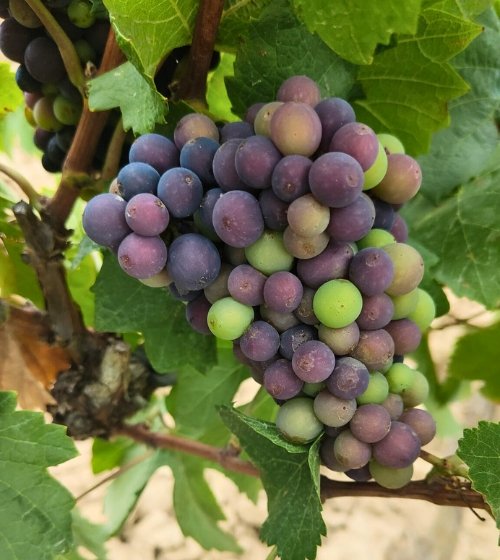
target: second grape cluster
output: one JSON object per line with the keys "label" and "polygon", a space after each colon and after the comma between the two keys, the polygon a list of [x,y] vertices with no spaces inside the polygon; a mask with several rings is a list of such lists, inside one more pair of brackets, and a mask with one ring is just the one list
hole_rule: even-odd
{"label": "second grape cluster", "polygon": [[318,85],[306,76],[293,76],[281,84],[274,101],[250,106],[245,121],[218,126],[204,114],[194,113],[180,119],[172,139],[156,134],[142,135],[131,146],[128,164],[121,169],[109,192],[91,199],[82,218],[88,237],[115,252],[123,271],[151,286],[168,287],[173,296],[186,302],[186,319],[195,331],[234,341],[235,354],[280,405],[276,425],[286,439],[304,444],[322,434],[321,455],[324,465],[358,480],[375,479],[379,484],[396,489],[411,480],[414,460],[436,432],[433,418],[419,406],[429,394],[426,377],[403,362],[403,356],[415,350],[435,314],[433,300],[419,286],[425,269],[421,256],[407,241],[407,226],[397,210],[417,193],[421,183],[420,165],[404,152],[403,144],[391,134],[378,134],[357,120],[351,104],[337,97],[322,99]]}

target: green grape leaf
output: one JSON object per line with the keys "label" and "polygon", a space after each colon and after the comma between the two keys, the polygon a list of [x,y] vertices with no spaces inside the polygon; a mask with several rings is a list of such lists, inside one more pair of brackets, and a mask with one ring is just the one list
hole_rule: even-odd
{"label": "green grape leaf", "polygon": [[449,101],[466,93],[468,89],[467,84],[448,63],[434,61],[425,57],[415,40],[401,43],[376,55],[373,64],[360,69],[358,77],[366,95],[366,99],[357,101],[355,107],[358,119],[372,127],[377,131],[387,131],[397,136],[403,143],[408,153],[415,155],[428,150],[432,133],[449,124],[448,105]]}
{"label": "green grape leaf", "polygon": [[132,63],[126,62],[118,67],[90,81],[88,85],[89,95],[89,106],[92,111],[102,111],[117,108],[121,111],[124,130],[131,130],[136,134],[142,134],[150,132],[154,129],[156,123],[163,123],[167,105],[164,97],[160,95],[151,83],[147,81]]}
{"label": "green grape leaf", "polygon": [[12,112],[23,103],[23,97],[22,93],[17,86],[14,77],[14,75],[11,70],[10,64],[1,61],[0,66],[0,83],[3,85],[0,89],[0,120],[8,113]]}
{"label": "green grape leaf", "polygon": [[498,528],[500,528],[500,423],[480,421],[477,428],[465,429],[463,438],[459,440],[457,454],[469,467],[469,474],[474,489],[484,495],[492,510]]}
{"label": "green grape leaf", "polygon": [[184,535],[192,537],[204,548],[235,552],[242,552],[233,536],[220,529],[217,522],[225,519],[224,515],[203,475],[204,465],[198,459],[184,455],[178,455],[169,462],[175,479],[173,501],[177,520]]}
{"label": "green grape leaf", "polygon": [[0,392],[0,528],[0,559],[5,560],[15,560],[33,558],[44,560],[52,560],[56,553],[63,553],[72,546],[71,510],[74,505],[74,500],[70,493],[47,473],[47,467],[56,465],[66,461],[78,454],[71,439],[65,434],[65,427],[45,424],[43,414],[30,411],[16,411],[16,398],[14,393]]}
{"label": "green grape leaf", "polygon": [[256,102],[273,100],[280,84],[289,77],[296,74],[306,74],[318,83],[323,96],[337,96],[346,98],[354,83],[355,67],[334,54],[318,37],[310,34],[305,26],[280,2],[274,2],[264,10],[260,19],[250,25],[247,35],[242,40],[237,52],[234,68],[234,76],[226,79],[227,90],[235,113],[242,116],[250,105]]}
{"label": "green grape leaf", "polygon": [[[104,526],[93,523],[81,515],[78,509],[74,507],[72,514],[72,525],[75,547],[76,549],[83,547],[94,555],[97,560],[107,560],[107,555],[105,546],[105,542],[110,538]],[[77,554],[75,549],[74,553]],[[81,558],[79,555],[77,558]]]}
{"label": "green grape leaf", "polygon": [[259,468],[263,485],[268,497],[268,517],[261,529],[261,537],[267,544],[277,546],[278,556],[283,560],[295,560],[314,559],[316,555],[316,548],[321,542],[321,536],[326,534],[326,528],[321,515],[322,509],[319,492],[319,439],[312,446],[301,446],[284,441],[274,425],[245,416],[233,409],[224,407],[219,410],[223,421],[239,439],[242,446],[254,464]]}
{"label": "green grape leaf", "polygon": [[265,7],[271,4],[272,0],[227,0],[224,4],[224,8],[222,14],[217,34],[216,45],[216,49],[223,51],[234,51],[247,34],[249,27],[253,21],[257,20]]}
{"label": "green grape leaf", "polygon": [[116,37],[119,45],[130,61],[143,73],[152,80],[159,64],[172,49],[190,43],[192,31],[199,3],[194,0],[158,0],[154,2],[147,0],[104,0],[105,5],[109,12],[110,18],[116,33]]}
{"label": "green grape leaf", "polygon": [[204,336],[193,331],[185,320],[185,307],[183,303],[175,300],[163,289],[148,287],[124,273],[119,266],[115,257],[108,252],[104,255],[104,262],[93,288],[95,295],[95,328],[100,331],[111,331],[123,333],[140,331],[144,334],[146,352],[152,365],[158,372],[163,373],[188,365],[203,371],[215,363],[215,339],[211,336]]}
{"label": "green grape leaf", "polygon": [[448,368],[449,373],[455,378],[470,380],[480,380],[484,381],[482,392],[489,398],[495,401],[500,401],[500,346],[498,342],[500,338],[500,322],[467,334],[462,337],[457,341],[450,360]]}
{"label": "green grape leaf", "polygon": [[433,271],[436,281],[449,286],[458,296],[465,296],[484,304],[487,308],[497,308],[500,304],[500,270],[498,266],[500,259],[500,229],[497,210],[500,204],[500,150],[498,150],[495,166],[490,171],[462,186],[452,198],[447,199],[417,222],[413,223],[412,236],[438,256],[439,260]]}
{"label": "green grape leaf", "polygon": [[393,33],[413,34],[416,32],[421,0],[409,0],[402,2],[395,0],[386,0],[371,2],[364,0],[338,0],[334,2],[326,2],[322,0],[293,0],[293,4],[299,17],[307,26],[311,33],[317,33],[330,48],[343,58],[355,64],[371,64],[373,60],[373,53],[377,44],[388,44]]}
{"label": "green grape leaf", "polygon": [[219,351],[218,356],[218,363],[203,373],[191,367],[183,368],[178,380],[166,400],[167,406],[175,421],[177,431],[192,438],[200,439],[203,435],[203,440],[214,445],[223,445],[227,442],[229,434],[216,413],[216,406],[230,403],[240,384],[248,375],[247,369],[235,360],[231,350]]}
{"label": "green grape leaf", "polygon": [[96,474],[109,470],[121,465],[127,453],[134,445],[133,441],[125,437],[119,437],[112,440],[106,440],[99,438],[94,438],[92,449],[92,457],[91,464],[93,473]]}
{"label": "green grape leaf", "polygon": [[221,60],[214,72],[209,77],[207,85],[207,93],[206,95],[209,111],[215,120],[222,120],[230,122],[239,120],[237,116],[230,109],[231,104],[228,97],[225,85],[225,79],[234,75],[234,71],[233,67],[235,56],[228,53],[221,53]]}
{"label": "green grape leaf", "polygon": [[451,124],[448,128],[438,131],[433,137],[429,153],[419,157],[419,162],[422,168],[423,180],[421,192],[430,200],[435,203],[447,196],[459,185],[478,175],[485,166],[498,144],[499,134],[494,121],[494,114],[500,103],[500,25],[496,15],[491,11],[480,19],[485,25],[485,31],[472,42],[468,48],[454,59],[452,63],[472,89],[460,99],[450,101],[450,112]]}

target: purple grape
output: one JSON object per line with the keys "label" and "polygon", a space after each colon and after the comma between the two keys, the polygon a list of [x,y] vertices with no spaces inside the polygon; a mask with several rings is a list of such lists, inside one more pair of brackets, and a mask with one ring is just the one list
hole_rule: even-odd
{"label": "purple grape", "polygon": [[219,274],[221,266],[221,260],[216,247],[210,240],[203,236],[195,233],[189,233],[180,236],[175,239],[170,246],[169,251],[169,257],[167,265],[167,269],[174,282],[180,287],[191,291],[196,290],[200,290],[211,284],[215,280]]}
{"label": "purple grape", "polygon": [[203,187],[201,182],[197,175],[190,170],[182,167],[168,169],[159,180],[157,192],[159,197],[168,209],[170,213],[173,217],[180,218],[189,217],[196,211],[200,204],[203,196]]}
{"label": "purple grape", "polygon": [[180,153],[180,166],[191,170],[197,175],[204,185],[209,186],[213,186],[215,182],[214,174],[212,167],[214,156],[219,147],[219,143],[210,138],[204,137],[199,137],[188,141],[183,146]]}
{"label": "purple grape", "polygon": [[49,142],[52,137],[53,137],[54,133],[40,128],[36,128],[33,140],[36,147],[42,151],[46,149]]}
{"label": "purple grape", "polygon": [[278,162],[273,171],[271,181],[273,193],[280,199],[285,202],[290,202],[309,192],[309,188],[308,177],[312,162],[309,158],[301,155],[289,155],[284,157]]}
{"label": "purple grape", "polygon": [[220,188],[214,188],[209,190],[204,194],[199,207],[195,212],[193,216],[198,229],[205,235],[214,241],[218,241],[220,240],[213,226],[213,210],[218,199],[222,196],[223,192]]}
{"label": "purple grape", "polygon": [[292,367],[298,377],[304,381],[310,383],[320,382],[326,380],[333,372],[335,365],[335,356],[329,347],[321,341],[316,340],[312,340],[304,343],[298,347],[293,356],[292,361]]}
{"label": "purple grape", "polygon": [[235,267],[228,276],[228,289],[231,296],[239,302],[249,306],[255,306],[264,304],[264,294],[263,296],[264,285],[267,279],[265,275],[250,265],[246,264],[242,264]]}
{"label": "purple grape", "polygon": [[38,31],[26,27],[17,22],[13,17],[8,17],[0,24],[0,50],[6,58],[23,65],[25,52],[31,41],[37,37]]}
{"label": "purple grape", "polygon": [[303,295],[300,302],[298,307],[294,312],[294,314],[300,321],[306,325],[316,325],[320,322],[314,313],[313,306],[313,300],[315,292],[312,288],[306,286],[303,290]]}
{"label": "purple grape", "polygon": [[309,174],[309,184],[311,191],[317,200],[327,206],[334,208],[341,208],[347,206],[356,200],[362,191],[364,176],[363,171],[360,165],[354,158],[347,154],[341,153],[326,153],[315,160],[312,165]]}
{"label": "purple grape", "polygon": [[[333,437],[326,437],[322,440],[320,448],[320,456],[322,464],[332,471],[337,472],[343,472],[347,469],[342,465],[339,462],[336,458],[334,452],[334,445],[336,437],[340,434],[334,433]],[[330,428],[329,426],[325,426],[325,432],[330,429],[337,430],[337,428]]]}
{"label": "purple grape", "polygon": [[240,143],[235,155],[235,164],[238,175],[245,184],[253,188],[263,189],[271,186],[271,179],[274,168],[281,158],[281,154],[271,140],[265,136],[257,135],[245,139]]}
{"label": "purple grape", "polygon": [[330,221],[326,231],[330,236],[337,241],[353,242],[357,241],[367,235],[373,226],[375,215],[375,208],[371,199],[363,193],[353,202],[342,208],[330,208]]}
{"label": "purple grape", "polygon": [[388,254],[382,249],[374,247],[368,247],[361,250],[355,255],[351,261],[349,269],[349,278],[364,295],[371,296],[382,293],[391,285],[394,275],[394,266],[392,261]]}
{"label": "purple grape", "polygon": [[217,183],[223,191],[242,190],[247,190],[247,187],[240,178],[236,170],[235,157],[236,153],[241,142],[241,139],[234,139],[226,142],[221,145],[216,152],[213,159],[213,171],[214,177]]}
{"label": "purple grape", "polygon": [[361,330],[375,330],[385,328],[390,322],[394,312],[394,305],[392,300],[386,293],[382,293],[372,296],[363,296],[363,304],[361,312],[356,321]]}
{"label": "purple grape", "polygon": [[253,126],[255,119],[256,116],[259,111],[266,103],[262,102],[258,102],[253,104],[247,109],[247,111],[245,117],[245,121]]}
{"label": "purple grape", "polygon": [[351,356],[362,362],[367,367],[370,372],[375,371],[385,372],[391,366],[394,353],[394,343],[391,336],[383,329],[368,331],[361,331],[358,343],[351,353]]}
{"label": "purple grape", "polygon": [[265,369],[264,375],[263,384],[270,395],[277,399],[284,400],[290,399],[300,393],[303,386],[303,381],[296,376],[292,368],[290,361],[283,359],[279,359]]}
{"label": "purple grape", "polygon": [[301,300],[303,293],[303,289],[302,284],[298,277],[287,271],[279,271],[269,276],[265,283],[263,292],[265,304],[272,310],[281,313],[293,312],[298,306]]}
{"label": "purple grape", "polygon": [[266,361],[271,359],[278,351],[280,344],[280,335],[273,326],[264,321],[260,320],[252,323],[239,339],[239,343],[241,350],[246,357],[254,361]]}
{"label": "purple grape", "polygon": [[383,328],[390,334],[394,342],[395,352],[397,354],[404,355],[415,351],[418,347],[421,340],[422,334],[418,326],[412,320],[404,318],[399,320],[392,321]]}
{"label": "purple grape", "polygon": [[222,262],[221,268],[218,276],[211,284],[204,288],[204,294],[207,299],[210,303],[214,303],[220,299],[230,296],[227,284],[228,278],[230,274],[234,267],[228,263]]}
{"label": "purple grape", "polygon": [[219,142],[219,132],[217,127],[211,119],[205,115],[200,113],[190,113],[181,118],[177,124],[174,133],[174,142],[178,149],[181,150],[185,143],[192,139],[200,137],[207,137]]}
{"label": "purple grape", "polygon": [[420,442],[418,437],[414,430],[408,425],[398,421],[393,421],[389,433],[380,441],[373,445],[373,455],[376,461],[384,466],[394,468],[403,468],[412,464],[418,457],[420,450]]}
{"label": "purple grape", "polygon": [[314,400],[314,411],[318,419],[327,426],[335,427],[339,427],[347,425],[353,416],[357,406],[356,400],[354,399],[350,400],[340,399],[325,389],[319,393]]}
{"label": "purple grape", "polygon": [[204,293],[202,290],[188,290],[184,288],[177,286],[175,282],[171,282],[168,287],[171,296],[175,299],[179,301],[188,302],[192,301]]}
{"label": "purple grape", "polygon": [[47,37],[41,36],[34,39],[27,45],[24,55],[24,63],[31,76],[43,84],[55,84],[61,81],[65,77],[66,73],[64,63],[56,43]]}
{"label": "purple grape", "polygon": [[157,274],[164,269],[167,259],[167,249],[165,244],[160,237],[149,237],[141,236],[135,233],[132,233],[123,239],[118,248],[118,261],[121,267],[126,273],[135,278],[148,278]]}
{"label": "purple grape", "polygon": [[371,446],[367,443],[363,442],[356,438],[350,430],[346,429],[339,434],[335,440],[333,448],[335,457],[342,466],[347,469],[357,469],[366,465],[371,458],[372,454]]}
{"label": "purple grape", "polygon": [[276,100],[284,102],[288,102],[292,101],[305,103],[313,107],[321,100],[321,93],[317,84],[310,78],[304,75],[297,75],[289,78],[284,81],[279,88],[276,95]]}
{"label": "purple grape", "polygon": [[264,230],[264,222],[259,204],[255,197],[248,192],[236,190],[225,193],[218,199],[214,207],[213,214],[213,225],[217,234],[225,243],[234,247],[242,248],[247,247],[255,242],[260,237]]}
{"label": "purple grape", "polygon": [[339,398],[348,400],[354,399],[363,393],[367,389],[370,377],[368,370],[364,364],[357,360],[351,357],[343,357],[336,360],[335,368],[326,382],[326,386],[331,393]]}
{"label": "purple grape", "polygon": [[270,309],[265,305],[261,305],[259,308],[260,314],[262,318],[274,326],[279,333],[283,332],[290,328],[295,326],[300,323],[293,313],[282,313],[276,312]]}
{"label": "purple grape", "polygon": [[370,472],[368,464],[364,466],[356,469],[351,469],[347,470],[344,474],[353,480],[359,482],[365,482],[371,480],[372,476]]}
{"label": "purple grape", "polygon": [[336,131],[346,124],[355,121],[356,117],[352,106],[346,101],[337,97],[332,97],[320,101],[314,108],[320,119],[322,127],[322,137],[319,148],[319,152],[327,152],[333,136]]}
{"label": "purple grape", "polygon": [[125,211],[127,203],[120,196],[109,193],[103,193],[92,198],[87,204],[83,213],[83,227],[89,238],[100,245],[111,248],[116,250],[118,246],[131,231],[125,219]]}
{"label": "purple grape", "polygon": [[430,442],[434,437],[436,433],[436,422],[428,412],[424,410],[416,408],[410,408],[405,410],[399,418],[399,421],[409,425],[416,433],[420,441],[421,446],[423,446]]}
{"label": "purple grape", "polygon": [[374,443],[380,441],[388,434],[391,427],[391,418],[387,410],[381,404],[365,404],[358,407],[349,425],[352,433],[357,439],[366,443]]}
{"label": "purple grape", "polygon": [[336,131],[332,138],[329,148],[331,152],[340,152],[352,156],[360,165],[363,171],[369,169],[374,163],[379,151],[379,142],[375,133],[371,128],[364,124],[356,122],[352,122],[346,124]]}
{"label": "purple grape", "polygon": [[347,243],[333,242],[331,240],[327,247],[318,255],[310,259],[304,260],[299,260],[297,264],[297,274],[304,284],[314,289],[316,289],[329,280],[346,277],[349,269],[349,264],[354,254],[352,247]]}
{"label": "purple grape", "polygon": [[308,341],[317,339],[317,332],[314,327],[307,325],[297,325],[286,330],[281,334],[280,339],[279,351],[282,356],[288,360],[292,360],[294,353],[300,345]]}
{"label": "purple grape", "polygon": [[211,332],[208,326],[207,319],[208,312],[211,306],[211,304],[202,293],[198,297],[187,303],[185,311],[186,319],[192,329],[201,334],[210,335]]}
{"label": "purple grape", "polygon": [[129,153],[129,160],[131,163],[138,162],[146,163],[150,165],[161,175],[169,169],[179,166],[179,150],[171,140],[159,134],[152,133],[139,136],[132,144]]}
{"label": "purple grape", "polygon": [[398,214],[396,214],[393,224],[389,232],[395,237],[396,242],[401,243],[406,243],[408,239],[408,227],[404,219]]}
{"label": "purple grape", "polygon": [[243,139],[248,137],[254,135],[254,130],[252,124],[244,121],[240,122],[231,122],[227,123],[221,128],[220,133],[220,141],[222,145],[228,141],[234,139]]}
{"label": "purple grape", "polygon": [[376,197],[372,197],[372,201],[374,205],[376,214],[375,215],[375,220],[373,226],[375,228],[384,229],[390,231],[394,222],[395,218],[395,212],[393,207],[388,203],[383,201]]}
{"label": "purple grape", "polygon": [[149,193],[141,193],[131,198],[127,204],[125,211],[125,218],[128,225],[135,233],[145,236],[155,236],[160,234],[167,228],[169,221],[169,214],[167,208],[159,198]]}
{"label": "purple grape", "polygon": [[264,189],[259,196],[259,203],[263,217],[265,226],[268,229],[276,231],[284,231],[288,224],[287,217],[288,204],[276,196],[271,189]]}
{"label": "purple grape", "polygon": [[120,170],[117,177],[118,191],[122,198],[128,201],[134,196],[141,193],[149,193],[155,195],[157,194],[158,183],[160,179],[160,175],[153,167],[148,164],[140,162],[134,162],[126,165]]}

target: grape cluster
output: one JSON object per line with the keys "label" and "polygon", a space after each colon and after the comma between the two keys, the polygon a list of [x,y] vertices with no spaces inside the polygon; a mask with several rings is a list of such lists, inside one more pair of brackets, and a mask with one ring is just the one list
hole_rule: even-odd
{"label": "grape cluster", "polygon": [[172,139],[153,133],[138,137],[131,146],[128,163],[120,171],[108,192],[96,196],[87,206],[82,221],[89,237],[115,252],[123,271],[151,286],[167,286],[174,297],[186,302],[186,319],[195,331],[234,341],[234,353],[281,406],[275,423],[286,439],[304,444],[324,433],[321,446],[321,461],[329,468],[359,480],[373,479],[391,489],[405,485],[412,477],[412,465],[421,450],[434,436],[435,424],[429,413],[416,407],[426,399],[429,387],[425,377],[404,363],[403,356],[415,350],[435,314],[432,298],[418,286],[424,273],[423,259],[407,242],[407,226],[397,210],[417,193],[421,182],[421,169],[395,136],[377,133],[357,120],[350,104],[339,98],[322,99],[317,84],[305,76],[293,76],[280,85],[276,101],[250,106],[245,121],[218,126],[204,114],[192,113],[179,120]]}
{"label": "grape cluster", "polygon": [[[23,91],[25,100],[25,114],[28,121],[35,129],[34,136],[34,144],[43,152],[42,165],[49,172],[60,171],[67,152],[71,144],[82,109],[82,101],[80,93],[69,80],[59,49],[35,14],[24,0],[0,0],[0,18],[5,18],[0,27],[0,51],[9,59],[19,64],[15,77],[18,87]],[[104,51],[109,29],[109,22],[105,19],[97,19],[92,10],[92,3],[87,0],[45,0],[45,4],[61,27],[73,43],[84,69],[90,64],[98,65]]]}

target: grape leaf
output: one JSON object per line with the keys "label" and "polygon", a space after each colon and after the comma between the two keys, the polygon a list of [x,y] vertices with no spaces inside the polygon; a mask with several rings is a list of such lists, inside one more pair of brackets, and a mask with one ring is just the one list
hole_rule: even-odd
{"label": "grape leaf", "polygon": [[234,51],[247,34],[249,25],[259,17],[264,8],[272,2],[272,0],[254,0],[250,1],[244,0],[227,0],[224,6],[217,34],[216,49],[223,51]]}
{"label": "grape leaf", "polygon": [[500,528],[500,423],[481,421],[477,428],[465,429],[463,438],[459,440],[457,454],[469,467],[469,475],[472,481],[473,488],[484,495],[492,510],[498,528]]}
{"label": "grape leaf", "polygon": [[242,116],[252,103],[273,100],[280,84],[287,78],[295,74],[306,74],[317,82],[324,96],[333,96],[346,97],[353,86],[355,67],[338,57],[317,37],[310,34],[306,29],[282,2],[274,2],[264,10],[260,19],[249,26],[248,32],[237,51],[233,77],[226,78],[227,89],[235,113]]}
{"label": "grape leaf", "polygon": [[182,531],[185,536],[190,536],[196,540],[206,549],[214,549],[235,552],[242,552],[233,536],[220,529],[217,522],[226,519],[203,475],[204,466],[198,459],[184,455],[177,455],[169,462],[175,478],[173,502],[177,520]]}
{"label": "grape leaf", "polygon": [[110,18],[115,30],[118,44],[131,62],[143,73],[152,80],[159,64],[172,49],[190,43],[192,31],[199,2],[195,0],[158,0],[154,2],[147,0],[104,0],[105,5],[109,12]]}
{"label": "grape leaf", "polygon": [[233,409],[222,407],[220,411],[222,419],[238,438],[251,460],[260,470],[262,482],[268,497],[268,517],[261,529],[261,538],[270,545],[276,544],[278,555],[282,560],[295,560],[314,559],[316,555],[316,548],[321,542],[321,536],[326,534],[326,528],[321,515],[322,509],[319,492],[319,456],[318,449],[319,441],[308,447],[285,442],[274,425],[245,416]]}
{"label": "grape leaf", "polygon": [[104,471],[112,469],[122,464],[127,452],[134,446],[133,441],[128,438],[124,437],[113,438],[113,440],[105,440],[97,437],[93,439],[92,450],[92,459],[91,464],[93,473],[98,474]]}
{"label": "grape leaf", "polygon": [[0,392],[0,528],[0,557],[4,560],[15,560],[33,558],[41,560],[52,560],[55,554],[64,552],[72,545],[71,514],[74,500],[70,493],[47,473],[47,467],[56,465],[76,456],[77,452],[71,439],[67,437],[62,426],[46,425],[42,414],[30,411],[16,411],[16,399],[14,393]]}
{"label": "grape leaf", "polygon": [[222,120],[230,122],[239,120],[237,116],[230,110],[230,104],[225,85],[225,78],[235,75],[233,67],[235,56],[228,53],[222,53],[220,62],[215,70],[209,77],[207,85],[207,95],[206,95],[209,111],[215,120]]}
{"label": "grape leaf", "polygon": [[373,53],[377,44],[388,44],[393,33],[415,34],[417,28],[417,23],[420,10],[420,0],[409,0],[402,2],[395,0],[379,0],[375,2],[366,2],[366,0],[338,0],[334,2],[326,2],[322,0],[293,0],[293,4],[298,15],[312,33],[317,33],[330,48],[343,58],[355,64],[370,64],[373,60]]}
{"label": "grape leaf", "polygon": [[[103,525],[99,525],[91,522],[80,514],[78,509],[74,507],[72,514],[72,526],[75,545],[75,549],[81,547],[85,548],[95,556],[96,560],[107,560],[107,555],[105,547],[105,542],[110,538]],[[83,558],[78,555],[77,558]],[[78,553],[74,550],[74,554]]]}
{"label": "grape leaf", "polygon": [[144,334],[146,352],[153,367],[159,372],[167,372],[179,367],[189,365],[203,371],[215,363],[215,337],[201,335],[191,329],[185,319],[185,306],[180,302],[175,300],[163,289],[148,287],[124,273],[113,255],[105,253],[103,264],[94,286],[96,315],[95,324],[97,330],[123,333],[140,331]]}
{"label": "grape leaf", "polygon": [[2,86],[0,89],[0,120],[8,113],[13,111],[23,103],[23,97],[22,93],[17,86],[9,64],[1,61],[0,66],[0,82]]}
{"label": "grape leaf", "polygon": [[135,134],[144,134],[152,131],[156,123],[163,123],[166,110],[166,101],[151,83],[146,80],[132,63],[126,62],[118,67],[88,82],[89,98],[89,106],[92,111],[102,111],[114,108],[119,108],[122,115],[124,130],[132,129]]}
{"label": "grape leaf", "polygon": [[469,180],[480,173],[491,156],[498,143],[499,135],[494,120],[494,114],[500,103],[500,28],[498,17],[491,11],[480,19],[485,25],[485,31],[472,42],[468,48],[454,59],[452,64],[472,88],[466,95],[450,103],[451,127],[438,131],[433,137],[429,153],[419,157],[419,162],[422,168],[423,180],[421,192],[430,200],[436,203],[451,193],[457,186]]}
{"label": "grape leaf", "polygon": [[440,259],[434,270],[436,280],[447,285],[459,296],[465,296],[484,304],[487,308],[497,308],[500,304],[500,270],[498,266],[500,259],[500,229],[497,210],[500,204],[500,151],[499,149],[492,169],[461,187],[453,198],[447,199],[434,209],[429,211],[421,220],[413,224],[412,236],[437,255]]}
{"label": "grape leaf", "polygon": [[449,372],[454,378],[472,380],[477,379],[485,382],[482,392],[489,398],[500,402],[500,346],[498,342],[500,338],[500,322],[467,334],[460,338],[456,344],[448,366]]}

